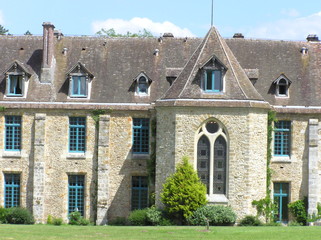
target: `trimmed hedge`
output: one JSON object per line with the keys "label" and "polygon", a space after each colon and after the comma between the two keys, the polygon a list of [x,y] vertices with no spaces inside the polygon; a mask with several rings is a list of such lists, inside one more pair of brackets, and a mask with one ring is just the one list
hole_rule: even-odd
{"label": "trimmed hedge", "polygon": [[216,205],[207,205],[197,209],[197,210],[193,212],[192,216],[188,219],[190,224],[195,225],[206,225],[208,220],[209,224],[209,225],[216,226],[225,226],[232,225],[235,223],[236,219],[236,215],[232,209],[232,208],[228,206]]}
{"label": "trimmed hedge", "polygon": [[34,224],[34,220],[33,216],[30,211],[24,208],[16,207],[12,208],[10,208],[7,210],[6,217],[6,223],[13,224]]}

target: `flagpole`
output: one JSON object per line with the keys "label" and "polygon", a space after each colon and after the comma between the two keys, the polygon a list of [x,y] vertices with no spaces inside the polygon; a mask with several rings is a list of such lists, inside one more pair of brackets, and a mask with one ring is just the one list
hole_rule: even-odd
{"label": "flagpole", "polygon": [[214,15],[213,11],[214,13],[213,6],[213,1],[215,0],[212,0],[212,4],[211,13],[211,28],[213,25],[213,13]]}

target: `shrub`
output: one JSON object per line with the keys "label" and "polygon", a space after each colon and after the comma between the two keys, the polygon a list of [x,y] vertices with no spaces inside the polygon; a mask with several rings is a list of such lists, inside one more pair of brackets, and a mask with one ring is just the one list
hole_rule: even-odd
{"label": "shrub", "polygon": [[166,218],[162,218],[159,223],[160,226],[170,226],[174,225],[171,220],[170,220]]}
{"label": "shrub", "polygon": [[148,224],[147,215],[147,210],[149,209],[139,209],[131,212],[128,218],[130,225],[137,226],[143,226]]}
{"label": "shrub", "polygon": [[152,208],[148,208],[146,212],[146,216],[148,223],[150,223],[152,225],[159,225],[162,219],[162,212],[159,210],[155,208],[157,207],[150,207]]}
{"label": "shrub", "polygon": [[241,220],[239,225],[242,226],[261,226],[262,224],[262,223],[256,216],[252,216],[248,215],[249,216],[246,216]]}
{"label": "shrub", "polygon": [[288,224],[288,226],[302,226],[302,223],[300,223],[296,221],[290,221]]}
{"label": "shrub", "polygon": [[34,219],[30,211],[24,208],[16,207],[8,209],[8,212],[6,218],[7,223],[12,224],[34,224]]}
{"label": "shrub", "polygon": [[173,175],[168,178],[163,186],[163,190],[161,194],[161,200],[165,206],[165,210],[170,214],[172,219],[176,220],[178,223],[182,223],[186,221],[191,215],[195,210],[207,203],[206,196],[206,189],[205,185],[201,182],[197,174],[193,168],[189,163],[187,157],[183,157],[183,161],[177,167],[176,171]]}
{"label": "shrub", "polygon": [[199,208],[195,211],[194,211],[192,215],[189,219],[189,222],[193,225],[206,225],[208,220],[210,225],[223,226],[229,225],[233,225],[235,223],[236,219],[236,215],[231,208],[227,206],[215,205],[208,205]]}
{"label": "shrub", "polygon": [[294,202],[288,204],[288,207],[290,211],[293,215],[298,223],[303,224],[301,225],[306,225],[307,220],[307,216],[306,205],[304,201],[302,200],[298,200]]}
{"label": "shrub", "polygon": [[72,225],[89,225],[90,223],[90,221],[82,217],[80,212],[76,211],[69,214],[69,224]]}
{"label": "shrub", "polygon": [[116,218],[108,222],[108,225],[121,226],[126,226],[127,224],[127,219],[124,217],[116,217]]}
{"label": "shrub", "polygon": [[4,208],[0,207],[0,224],[5,223],[7,223],[7,218],[6,220],[9,210],[8,208]]}
{"label": "shrub", "polygon": [[63,219],[61,218],[53,218],[52,221],[51,225],[52,224],[58,226],[62,225],[63,223]]}
{"label": "shrub", "polygon": [[52,224],[53,222],[53,217],[50,215],[48,215],[47,220],[47,224]]}

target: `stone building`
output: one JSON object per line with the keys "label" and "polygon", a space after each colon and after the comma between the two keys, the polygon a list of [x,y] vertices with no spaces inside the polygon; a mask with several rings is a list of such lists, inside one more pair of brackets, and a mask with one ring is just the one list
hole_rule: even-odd
{"label": "stone building", "polygon": [[[277,218],[281,221],[288,221],[287,203],[308,197],[310,214],[316,212],[317,203],[321,201],[321,189],[319,182],[321,165],[318,154],[321,150],[320,138],[321,102],[321,45],[316,36],[310,35],[305,42],[278,41],[245,39],[240,33],[229,39],[223,39],[213,26],[204,38],[174,38],[170,33],[158,38],[68,37],[54,30],[54,25],[48,22],[43,24],[43,36],[0,36],[0,70],[3,74],[0,81],[0,173],[0,205],[5,207],[22,206],[32,210],[37,222],[45,222],[49,215],[67,220],[68,213],[77,210],[98,224],[104,224],[117,217],[126,217],[132,209],[147,207],[153,191],[156,196],[156,204],[160,205],[159,196],[165,179],[175,171],[175,166],[184,156],[188,156],[207,189],[209,203],[230,205],[240,218],[256,212],[251,201],[264,198],[266,193],[268,111],[276,111],[278,121],[274,125],[271,166],[272,170],[272,195],[279,207]],[[151,180],[153,162],[156,162],[155,185]]]}

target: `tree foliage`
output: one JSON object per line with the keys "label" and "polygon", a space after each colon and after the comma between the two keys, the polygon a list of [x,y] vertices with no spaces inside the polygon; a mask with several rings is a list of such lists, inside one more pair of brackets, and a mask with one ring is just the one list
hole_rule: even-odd
{"label": "tree foliage", "polygon": [[140,31],[137,33],[132,33],[128,31],[127,32],[126,34],[115,33],[117,32],[112,28],[107,30],[107,29],[102,28],[101,30],[96,33],[98,35],[110,37],[116,38],[119,37],[137,37],[141,38],[148,37],[153,37],[152,33],[144,28],[143,31],[138,30]]}
{"label": "tree foliage", "polygon": [[32,35],[32,33],[28,30],[23,34],[26,35]]}
{"label": "tree foliage", "polygon": [[205,185],[201,182],[197,174],[193,168],[189,163],[187,157],[183,157],[183,161],[178,166],[176,171],[173,175],[168,178],[163,186],[163,190],[161,194],[161,200],[165,206],[165,210],[175,219],[180,223],[184,223],[192,214],[196,210],[207,203],[206,196],[206,189]]}
{"label": "tree foliage", "polygon": [[0,35],[4,35],[10,31],[6,29],[5,29],[1,24],[0,27]]}

